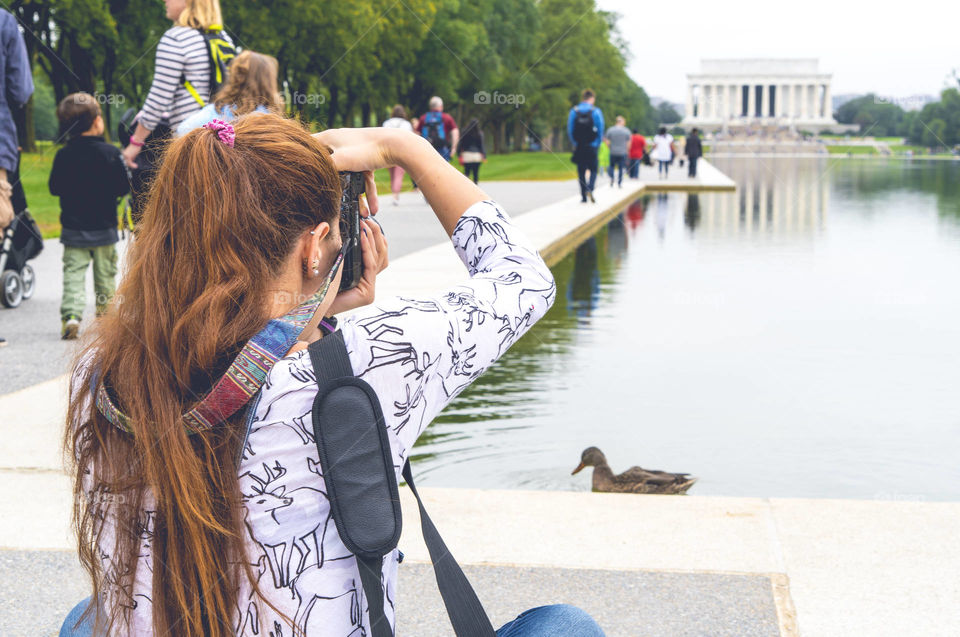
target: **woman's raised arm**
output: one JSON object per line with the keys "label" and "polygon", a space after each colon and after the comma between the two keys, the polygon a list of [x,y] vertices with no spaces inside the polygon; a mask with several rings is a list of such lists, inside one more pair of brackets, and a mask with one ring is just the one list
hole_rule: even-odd
{"label": "woman's raised arm", "polygon": [[481,189],[441,157],[424,137],[398,129],[374,128],[356,129],[333,129],[318,133],[317,137],[334,151],[333,159],[339,171],[370,171],[394,165],[398,165],[408,172],[421,190],[449,236],[453,233],[462,214],[474,204],[489,198]]}

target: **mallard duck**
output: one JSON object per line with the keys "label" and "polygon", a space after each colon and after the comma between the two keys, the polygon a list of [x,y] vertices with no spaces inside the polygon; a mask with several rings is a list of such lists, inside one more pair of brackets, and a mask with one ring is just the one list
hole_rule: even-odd
{"label": "mallard duck", "polygon": [[618,475],[614,475],[603,453],[597,447],[589,447],[583,451],[580,463],[571,475],[576,474],[587,466],[594,467],[592,479],[592,490],[600,492],[659,494],[684,494],[698,479],[683,473],[672,473],[654,470],[647,470],[635,466]]}

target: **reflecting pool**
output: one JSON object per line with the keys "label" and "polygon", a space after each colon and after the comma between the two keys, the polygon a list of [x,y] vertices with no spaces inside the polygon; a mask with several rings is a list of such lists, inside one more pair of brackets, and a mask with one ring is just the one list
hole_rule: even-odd
{"label": "reflecting pool", "polygon": [[420,440],[414,458],[425,485],[589,490],[589,470],[571,477],[583,447],[600,446],[616,473],[631,466],[691,473],[701,478],[690,494],[901,499],[960,499],[960,161],[824,159],[725,159],[714,163],[739,184],[737,193],[647,194],[554,267],[559,298],[547,316],[440,416]]}

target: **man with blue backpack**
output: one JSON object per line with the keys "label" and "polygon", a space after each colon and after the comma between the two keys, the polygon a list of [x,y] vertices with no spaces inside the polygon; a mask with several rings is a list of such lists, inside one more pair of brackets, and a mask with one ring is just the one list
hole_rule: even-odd
{"label": "man with blue backpack", "polygon": [[430,110],[419,119],[416,126],[416,131],[429,141],[438,152],[449,162],[451,155],[451,149],[456,148],[459,138],[459,130],[453,117],[443,111],[443,101],[439,96],[433,96],[429,103]]}
{"label": "man with blue backpack", "polygon": [[[582,202],[595,202],[593,191],[595,186],[598,167],[598,151],[605,128],[603,115],[601,110],[595,106],[595,92],[590,89],[584,89],[581,96],[581,103],[571,109],[568,119],[567,131],[574,148],[572,160],[577,166]],[[586,174],[589,170],[590,175],[588,182]]]}

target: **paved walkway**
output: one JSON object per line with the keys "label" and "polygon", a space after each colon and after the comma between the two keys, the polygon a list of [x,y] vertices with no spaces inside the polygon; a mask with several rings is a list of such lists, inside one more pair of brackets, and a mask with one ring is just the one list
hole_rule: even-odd
{"label": "paved walkway", "polygon": [[[589,609],[609,637],[777,637],[780,633],[769,577],[740,574],[594,570],[544,567],[512,567],[469,564],[463,568],[489,612],[495,628],[511,620],[525,609],[547,604],[566,603]],[[21,633],[2,631],[2,635],[56,636],[62,619],[75,602],[88,594],[85,577],[72,551],[31,552],[23,551],[0,551],[0,568],[7,572],[31,572],[36,575],[8,592],[0,618],[6,626],[33,626]],[[450,634],[449,623],[429,564],[406,561],[399,568],[397,635],[430,637]]]}
{"label": "paved walkway", "polygon": [[[59,306],[62,287],[62,247],[57,239],[45,240],[45,249],[38,258],[31,262],[37,273],[37,289],[34,297],[14,310],[0,309],[0,335],[8,339],[8,345],[0,349],[0,368],[3,378],[0,395],[21,389],[63,374],[70,366],[76,343],[59,340]],[[389,196],[382,201],[382,210],[378,217],[388,233],[391,259],[396,260],[412,252],[447,240],[445,233],[419,192],[401,193],[400,204],[395,206]],[[480,182],[484,189],[514,215],[566,198],[578,191],[576,181],[530,182],[509,182]],[[87,272],[88,306],[85,316],[94,316],[92,273]],[[121,242],[120,250],[125,250],[125,242]]]}

